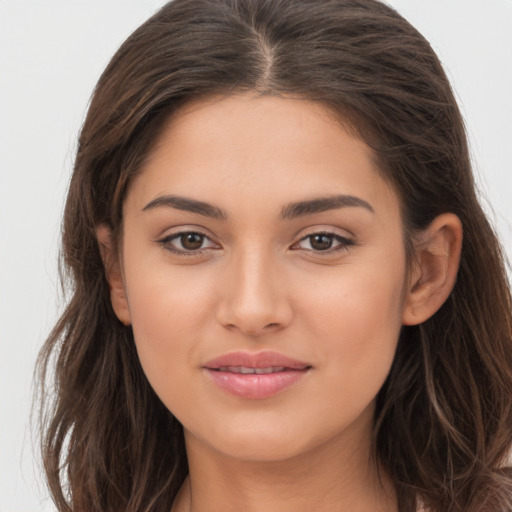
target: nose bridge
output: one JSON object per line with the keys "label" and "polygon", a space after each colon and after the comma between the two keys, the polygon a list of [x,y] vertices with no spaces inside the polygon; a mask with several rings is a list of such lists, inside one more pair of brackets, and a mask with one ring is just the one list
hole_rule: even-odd
{"label": "nose bridge", "polygon": [[228,266],[222,303],[219,309],[219,321],[227,327],[235,327],[248,334],[255,335],[271,329],[283,328],[291,320],[291,308],[288,302],[282,280],[278,259],[270,249],[266,249],[253,242],[235,251]]}
{"label": "nose bridge", "polygon": [[238,262],[236,266],[236,271],[238,278],[238,282],[236,290],[241,307],[242,306],[266,309],[274,299],[274,288],[272,280],[272,276],[275,272],[275,263],[264,252],[253,247],[254,248],[247,248],[238,258]]}

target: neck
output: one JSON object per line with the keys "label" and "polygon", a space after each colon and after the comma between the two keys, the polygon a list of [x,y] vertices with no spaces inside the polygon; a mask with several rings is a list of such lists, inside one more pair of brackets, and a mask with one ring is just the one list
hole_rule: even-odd
{"label": "neck", "polygon": [[398,508],[392,483],[384,471],[371,459],[369,439],[332,439],[321,446],[285,460],[271,461],[240,460],[220,453],[204,445],[190,434],[186,434],[187,448],[190,473],[175,502],[172,512],[209,512],[213,510],[232,512],[243,510],[247,512],[337,512],[343,511],[358,512],[396,512]]}

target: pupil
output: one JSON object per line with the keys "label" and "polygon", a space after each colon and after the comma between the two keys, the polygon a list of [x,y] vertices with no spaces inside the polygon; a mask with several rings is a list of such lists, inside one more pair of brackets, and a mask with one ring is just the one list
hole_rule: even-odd
{"label": "pupil", "polygon": [[182,245],[185,249],[194,250],[198,249],[202,246],[203,240],[203,236],[196,233],[188,233],[181,236],[181,241]]}
{"label": "pupil", "polygon": [[311,245],[314,249],[319,250],[326,250],[332,247],[332,237],[329,235],[321,234],[317,234],[319,235],[314,235],[311,240]]}

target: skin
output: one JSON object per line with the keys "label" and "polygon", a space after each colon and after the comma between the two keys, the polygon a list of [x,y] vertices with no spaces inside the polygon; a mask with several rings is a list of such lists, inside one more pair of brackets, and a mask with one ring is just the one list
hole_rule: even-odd
{"label": "skin", "polygon": [[[122,247],[119,261],[114,257],[107,227],[99,226],[98,235],[106,263],[114,309],[121,322],[132,325],[140,362],[157,395],[184,426],[190,474],[173,506],[175,511],[377,511],[398,510],[392,484],[370,455],[374,400],[390,369],[402,324],[419,323],[432,315],[445,300],[454,283],[462,234],[457,217],[447,214],[436,219],[427,232],[420,234],[415,265],[407,267],[399,200],[394,190],[376,169],[370,148],[347,132],[324,106],[306,100],[246,94],[191,103],[171,117],[140,174],[132,183],[125,202]],[[264,400],[250,400],[233,395],[213,384],[203,366],[209,360],[237,349],[254,353],[269,349],[310,364],[311,368],[298,383]],[[283,218],[282,212],[291,204],[335,195],[351,196],[365,203],[332,207],[324,211]],[[171,195],[205,202],[224,213],[223,219],[185,210],[160,198]],[[193,240],[199,250],[180,235],[191,231],[201,234]],[[332,246],[326,251],[319,242]]]}

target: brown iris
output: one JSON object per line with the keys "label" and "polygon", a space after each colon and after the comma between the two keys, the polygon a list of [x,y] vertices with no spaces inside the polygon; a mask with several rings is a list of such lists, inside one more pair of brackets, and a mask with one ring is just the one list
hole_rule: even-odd
{"label": "brown iris", "polygon": [[202,245],[204,240],[204,236],[200,234],[196,233],[185,233],[180,236],[180,241],[184,249],[191,250],[195,250],[200,249]]}
{"label": "brown iris", "polygon": [[327,250],[331,248],[333,243],[333,239],[332,235],[324,234],[315,234],[310,237],[310,243],[312,248],[319,251],[323,251]]}

